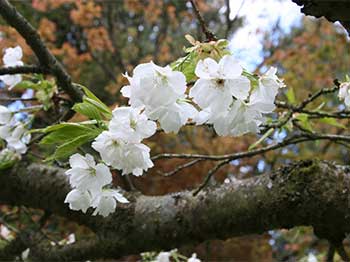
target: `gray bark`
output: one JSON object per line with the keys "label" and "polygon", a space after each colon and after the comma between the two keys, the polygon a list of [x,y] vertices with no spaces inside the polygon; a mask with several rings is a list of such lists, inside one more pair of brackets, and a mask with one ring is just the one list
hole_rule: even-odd
{"label": "gray bark", "polygon": [[39,246],[33,249],[33,254],[37,260],[57,260],[90,259],[104,257],[118,257],[150,250],[170,249],[189,243],[197,243],[212,239],[222,239],[254,233],[262,233],[270,229],[287,228],[302,225],[309,225],[314,227],[315,232],[319,237],[327,239],[334,243],[340,243],[350,228],[349,192],[350,188],[350,169],[327,162],[314,160],[297,162],[279,169],[273,173],[240,181],[206,189],[194,197],[190,191],[162,196],[145,196],[138,194],[127,194],[131,204],[119,206],[114,214],[106,218],[98,217],[69,210],[63,201],[70,188],[62,169],[32,164],[26,167],[23,163],[9,172],[1,172],[0,177],[2,188],[0,192],[0,203],[19,205],[43,209],[75,221],[91,228],[97,234],[97,239],[84,243],[79,243],[50,251],[45,247]]}

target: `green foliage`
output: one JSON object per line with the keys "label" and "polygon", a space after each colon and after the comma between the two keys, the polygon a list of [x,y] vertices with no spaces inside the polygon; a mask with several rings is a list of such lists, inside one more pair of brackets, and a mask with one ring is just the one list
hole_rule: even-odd
{"label": "green foliage", "polygon": [[28,89],[32,89],[36,91],[35,94],[35,98],[37,98],[39,102],[41,102],[43,105],[44,110],[47,110],[52,107],[53,103],[52,104],[52,99],[55,93],[57,93],[57,87],[55,83],[44,79],[40,75],[36,75],[36,77],[32,80],[34,81],[26,80],[25,80],[20,83],[15,87],[19,88]]}
{"label": "green foliage", "polygon": [[4,170],[12,167],[16,162],[20,160],[20,156],[15,153],[15,152],[5,149],[0,152],[0,170]]}
{"label": "green foliage", "polygon": [[295,118],[296,121],[297,119],[298,124],[304,129],[310,132],[313,132],[313,128],[310,122],[309,117],[307,114],[301,113],[302,114],[298,114]]}
{"label": "green foliage", "polygon": [[335,118],[331,118],[325,117],[327,118],[323,118],[319,119],[319,122],[333,126],[338,127],[343,129],[347,129],[345,128],[347,127],[337,121]]}
{"label": "green foliage", "polygon": [[41,140],[40,144],[44,145],[59,144],[65,143],[70,141],[73,138],[81,136],[86,134],[90,134],[95,137],[99,135],[102,131],[103,130],[93,127],[92,127],[81,125],[66,125],[56,130],[51,132],[47,135]]}
{"label": "green foliage", "polygon": [[83,145],[93,140],[96,136],[96,135],[92,133],[93,134],[86,134],[75,137],[69,140],[65,143],[57,147],[54,154],[50,157],[45,160],[47,161],[64,159],[70,156],[75,152],[77,151],[78,147]]}
{"label": "green foliage", "polygon": [[66,158],[72,154],[77,151],[78,147],[90,142],[101,133],[104,129],[94,126],[99,122],[95,121],[85,121],[87,122],[75,123],[62,123],[39,130],[33,130],[37,132],[49,133],[41,140],[40,144],[45,145],[58,145],[54,153],[51,157],[47,158],[46,161],[62,159]]}
{"label": "green foliage", "polygon": [[255,148],[260,144],[268,137],[273,133],[274,129],[275,128],[271,128],[262,136],[261,137],[261,138],[250,146],[249,146],[248,150],[251,150]]}
{"label": "green foliage", "polygon": [[288,87],[288,89],[286,93],[286,96],[287,100],[290,104],[294,104],[296,103],[296,99],[295,95],[294,90],[292,87]]}
{"label": "green foliage", "polygon": [[49,126],[43,129],[35,129],[30,132],[41,132],[47,134],[40,142],[41,145],[55,145],[57,146],[53,155],[45,160],[47,161],[64,159],[74,153],[81,146],[91,141],[99,135],[106,127],[103,121],[104,119],[109,120],[112,116],[111,110],[87,88],[80,85],[76,85],[83,89],[85,95],[82,102],[74,105],[72,109],[86,116],[92,120],[78,123],[73,123],[67,122]]}
{"label": "green foliage", "polygon": [[221,39],[215,42],[214,41],[207,43],[201,43],[197,41],[190,35],[186,35],[186,39],[194,46],[185,49],[184,51],[188,54],[187,55],[178,59],[170,65],[173,70],[179,71],[183,73],[186,77],[186,81],[189,82],[194,81],[196,78],[195,72],[195,68],[199,60],[204,59],[210,57],[217,61],[225,55],[230,53],[227,47],[229,42],[225,39]]}
{"label": "green foliage", "polygon": [[250,81],[252,88],[252,90],[256,89],[259,85],[259,79],[257,75],[251,73],[244,69],[242,75],[248,78]]}
{"label": "green foliage", "polygon": [[107,120],[111,119],[112,115],[111,110],[99,99],[87,88],[81,85],[76,85],[82,88],[85,94],[84,99],[83,97],[83,102],[75,104],[73,107],[73,110],[86,116],[90,119],[101,120],[104,118],[108,119]]}
{"label": "green foliage", "polygon": [[171,63],[171,65],[172,69],[178,71],[182,72],[185,76],[186,77],[186,81],[189,82],[195,80],[196,77],[195,72],[195,64],[196,66],[195,60],[197,60],[198,59],[196,54],[193,52],[192,52],[183,57],[182,57],[176,60],[175,62]]}

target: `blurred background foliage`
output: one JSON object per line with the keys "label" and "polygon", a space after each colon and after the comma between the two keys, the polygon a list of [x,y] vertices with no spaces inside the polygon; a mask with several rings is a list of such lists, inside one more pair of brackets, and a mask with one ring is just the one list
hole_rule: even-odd
{"label": "blurred background foliage", "polygon": [[[130,72],[137,64],[151,60],[164,66],[184,54],[183,47],[189,45],[183,35],[189,34],[202,41],[204,37],[197,23],[190,3],[184,0],[71,0],[13,1],[19,11],[36,27],[50,49],[62,62],[75,81],[89,87],[96,95],[113,108],[127,102],[119,94],[120,88],[127,83],[121,73]],[[350,66],[349,40],[340,26],[321,19],[317,20],[304,17],[302,22],[287,34],[281,29],[278,23],[264,33],[262,54],[263,62],[256,65],[256,73],[264,73],[268,66],[276,66],[287,86],[292,89],[296,101],[301,101],[310,93],[324,87],[331,87],[335,78],[343,79]],[[222,241],[218,240],[180,249],[185,255],[196,251],[199,257],[205,261],[316,261],[324,256],[328,245],[314,236],[311,228],[302,227],[291,230],[280,230],[272,231],[260,236],[248,236]],[[327,142],[310,142],[300,145],[294,145],[258,156],[233,162],[215,175],[212,184],[259,175],[292,161],[304,158],[318,158],[334,160],[342,164],[349,163],[349,152],[347,147],[331,145]],[[237,138],[216,136],[210,127],[195,128],[186,126],[178,135],[160,133],[148,140],[153,154],[164,152],[175,152],[213,154],[222,154],[246,150],[257,139],[255,135],[247,135]],[[38,225],[42,212],[21,207],[12,208],[0,205],[0,246],[6,243],[6,239],[14,236],[16,232],[6,229],[27,227],[35,230],[39,230],[55,244],[62,240],[68,241],[68,236],[74,232],[76,239],[83,239],[92,233],[88,230],[57,217],[51,217],[40,229]],[[195,188],[203,179],[214,163],[204,161],[170,176],[163,176],[185,161],[176,159],[155,161],[155,167],[143,177],[131,179],[136,188],[146,194],[157,195],[182,190]],[[198,7],[212,31],[220,38],[234,38],[237,30],[244,26],[245,17],[230,17],[229,0],[197,0]],[[0,49],[20,44],[24,51],[25,62],[29,64],[35,63],[35,57],[22,38],[11,28],[1,21],[0,28],[1,34]],[[345,129],[334,125],[314,123],[310,120],[312,127],[322,132],[342,133]],[[328,100],[312,104],[311,108],[334,108],[338,103],[335,95],[330,95]],[[264,143],[271,143],[283,139],[290,131],[283,129],[274,133]],[[114,173],[114,183],[125,187],[125,181],[119,174]],[[285,89],[279,96],[279,100],[292,99]],[[129,261],[136,261],[139,256],[124,258]],[[348,120],[343,120],[338,122],[348,127]],[[75,116],[71,121],[81,120],[81,116]],[[15,95],[22,90],[14,90],[11,95]],[[0,92],[7,92],[1,88]]]}

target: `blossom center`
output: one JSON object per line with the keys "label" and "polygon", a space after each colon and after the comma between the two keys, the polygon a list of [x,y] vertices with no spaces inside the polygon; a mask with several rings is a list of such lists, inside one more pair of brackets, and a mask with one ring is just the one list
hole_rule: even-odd
{"label": "blossom center", "polygon": [[94,168],[90,168],[89,170],[89,174],[92,176],[96,176],[96,170]]}
{"label": "blossom center", "polygon": [[137,123],[136,122],[134,119],[130,119],[130,127],[134,130],[136,130]]}
{"label": "blossom center", "polygon": [[224,89],[225,80],[223,79],[215,79],[215,87],[222,90],[223,89]]}

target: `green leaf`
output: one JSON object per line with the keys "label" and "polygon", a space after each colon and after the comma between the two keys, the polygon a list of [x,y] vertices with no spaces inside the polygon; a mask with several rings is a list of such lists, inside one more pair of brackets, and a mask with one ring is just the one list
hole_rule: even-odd
{"label": "green leaf", "polygon": [[300,114],[299,114],[294,118],[299,121],[300,126],[307,130],[311,132],[313,132],[313,129],[311,123],[310,124],[309,118],[307,114],[302,113]]}
{"label": "green leaf", "polygon": [[57,91],[57,87],[54,82],[51,82],[47,80],[38,80],[37,78],[37,82],[36,82],[25,80],[19,83],[16,87],[21,88],[28,89],[32,89],[36,91],[35,96],[43,105],[44,110],[48,110],[52,105],[52,98],[56,92]]}
{"label": "green leaf", "polygon": [[69,125],[63,127],[58,130],[51,132],[43,138],[39,143],[43,145],[58,144],[66,143],[67,142],[73,138],[88,134],[90,134],[95,137],[99,135],[103,130],[98,128],[94,128],[86,126],[80,125]]}
{"label": "green leaf", "polygon": [[50,161],[56,159],[56,160],[63,159],[64,159],[76,152],[78,147],[93,140],[96,136],[93,134],[86,134],[74,138],[67,142],[57,147],[56,151],[55,151],[54,155],[44,160],[46,161]]}
{"label": "green leaf", "polygon": [[336,119],[327,117],[326,118],[322,118],[318,120],[322,123],[323,123],[333,126],[341,128],[346,129],[346,126],[338,122]]}
{"label": "green leaf", "polygon": [[97,97],[86,87],[82,85],[78,84],[74,84],[76,85],[83,89],[83,90],[85,94],[88,99],[84,98],[89,101],[90,100],[94,101],[93,104],[95,104],[99,109],[107,114],[111,115],[111,111],[107,105],[105,104]]}
{"label": "green leaf", "polygon": [[90,121],[85,121],[77,123],[71,122],[65,122],[50,126],[49,126],[45,128],[39,129],[35,129],[29,130],[30,133],[34,133],[38,132],[45,133],[54,132],[52,131],[58,130],[67,126],[75,126],[94,125],[98,123],[97,121],[93,120],[88,120]]}
{"label": "green leaf", "polygon": [[242,75],[247,77],[250,81],[253,89],[257,88],[259,85],[259,81],[258,76],[255,76],[257,75],[252,74],[245,69],[244,69],[242,73]]}
{"label": "green leaf", "polygon": [[348,74],[346,74],[345,79],[346,82],[350,82],[350,78]]}
{"label": "green leaf", "polygon": [[272,134],[274,130],[274,128],[270,128],[261,138],[250,146],[249,145],[248,151],[252,150],[253,149],[263,142],[266,138]]}
{"label": "green leaf", "polygon": [[103,104],[101,104],[94,100],[90,98],[86,97],[84,98],[84,102],[85,102],[93,106],[104,115],[107,119],[111,119],[112,115],[112,113],[110,109]]}
{"label": "green leaf", "polygon": [[289,87],[286,93],[286,95],[287,99],[290,104],[294,104],[296,103],[296,99],[295,95],[294,90],[292,87]]}
{"label": "green leaf", "polygon": [[89,119],[102,120],[102,117],[100,112],[94,105],[84,102],[80,103],[78,103],[74,105],[72,109],[77,112],[82,114],[88,117]]}
{"label": "green leaf", "polygon": [[194,49],[193,51],[189,53],[184,57],[182,57],[178,59],[170,65],[173,70],[182,72],[185,75],[187,83],[188,82],[193,81],[196,77],[195,72],[195,68],[198,61],[198,56],[195,51]]}
{"label": "green leaf", "polygon": [[20,161],[20,155],[17,154],[10,150],[6,149],[5,149],[0,152],[0,170],[4,170],[10,168],[16,164],[16,162]]}

